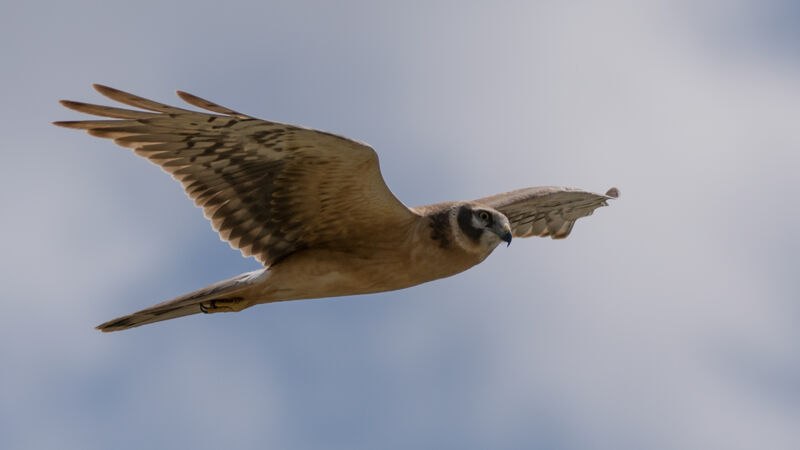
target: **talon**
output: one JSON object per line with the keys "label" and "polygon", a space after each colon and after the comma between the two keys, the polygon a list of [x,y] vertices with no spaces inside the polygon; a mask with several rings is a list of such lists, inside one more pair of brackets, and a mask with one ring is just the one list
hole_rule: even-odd
{"label": "talon", "polygon": [[253,305],[248,302],[243,301],[243,299],[239,297],[235,297],[230,299],[217,299],[211,300],[205,303],[199,303],[200,311],[207,314],[222,312],[237,312]]}

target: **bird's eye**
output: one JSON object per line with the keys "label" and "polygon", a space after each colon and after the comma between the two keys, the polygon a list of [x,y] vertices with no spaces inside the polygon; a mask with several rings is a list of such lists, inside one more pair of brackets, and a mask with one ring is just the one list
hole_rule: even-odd
{"label": "bird's eye", "polygon": [[479,218],[484,221],[488,221],[489,217],[490,217],[488,212],[484,211],[480,211],[479,214]]}

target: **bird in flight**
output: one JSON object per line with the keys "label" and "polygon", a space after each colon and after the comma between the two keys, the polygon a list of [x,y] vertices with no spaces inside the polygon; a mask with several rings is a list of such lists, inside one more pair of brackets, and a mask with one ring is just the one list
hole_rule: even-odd
{"label": "bird in flight", "polygon": [[576,221],[619,195],[616,188],[609,189],[604,195],[565,187],[530,187],[469,201],[455,201],[408,208],[393,195],[382,178],[376,152],[367,144],[334,134],[303,127],[258,119],[178,90],[177,95],[184,101],[209,113],[166,105],[101,85],[93,87],[107,98],[138,109],[128,109],[63,100],[63,107],[109,119],[53,122],[62,127],[86,130],[90,135],[107,138],[156,164],[177,180],[223,239],[246,257],[254,256],[265,268],[246,273],[97,326],[103,332],[117,331],[197,313],[237,312],[260,303],[372,293],[402,289],[459,273],[483,261],[502,241],[510,245],[512,237],[549,236],[556,240],[567,237]]}

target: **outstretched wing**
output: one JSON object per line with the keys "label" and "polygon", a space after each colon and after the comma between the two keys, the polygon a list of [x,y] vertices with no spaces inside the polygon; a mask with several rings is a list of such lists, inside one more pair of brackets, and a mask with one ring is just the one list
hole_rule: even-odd
{"label": "outstretched wing", "polygon": [[212,114],[169,106],[104,86],[94,85],[100,93],[111,99],[146,111],[132,110],[67,101],[61,101],[68,109],[113,119],[54,122],[60,126],[87,130],[89,134],[109,139],[158,165],[181,183],[187,193],[203,211],[221,237],[245,256],[254,256],[267,266],[298,250],[311,247],[336,247],[354,245],[368,237],[411,220],[416,216],[389,191],[380,173],[377,155],[373,149],[365,144],[332,134],[301,127],[256,119],[183,92],[177,94],[187,103],[209,110]]}
{"label": "outstretched wing", "polygon": [[562,239],[568,236],[575,222],[582,217],[591,215],[596,208],[607,205],[607,200],[617,198],[620,192],[615,188],[611,188],[603,195],[572,188],[556,187],[533,187],[508,192],[475,200],[474,202],[492,207],[505,215],[510,220],[513,237],[550,236],[554,239]]}

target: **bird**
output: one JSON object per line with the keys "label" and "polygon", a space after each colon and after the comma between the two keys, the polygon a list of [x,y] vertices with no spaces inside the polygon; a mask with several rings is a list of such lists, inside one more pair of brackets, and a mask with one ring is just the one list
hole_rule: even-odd
{"label": "bird", "polygon": [[104,119],[52,122],[58,126],[87,131],[92,136],[107,138],[156,164],[182,184],[185,193],[197,204],[220,237],[245,257],[255,257],[264,267],[220,282],[96,326],[105,333],[200,313],[237,312],[258,304],[292,300],[335,297],[398,290],[457,274],[482,262],[501,243],[532,236],[566,239],[578,219],[588,215],[620,194],[614,187],[602,195],[575,188],[548,186],[524,188],[470,201],[454,201],[407,208],[390,190],[381,175],[377,152],[365,143],[325,131],[258,119],[179,90],[176,95],[188,104],[205,111],[170,106],[96,83],[93,87],[102,95],[132,109],[61,100],[64,107]]}

